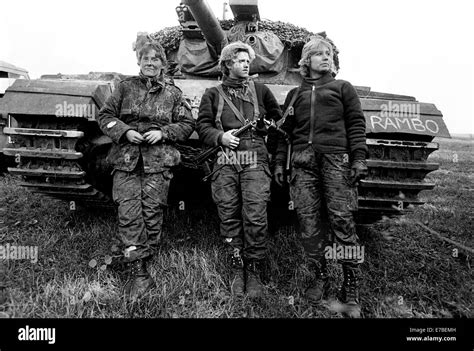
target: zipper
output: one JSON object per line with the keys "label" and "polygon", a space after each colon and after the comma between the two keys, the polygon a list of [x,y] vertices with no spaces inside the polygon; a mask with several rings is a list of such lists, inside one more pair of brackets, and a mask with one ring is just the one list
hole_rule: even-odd
{"label": "zipper", "polygon": [[313,137],[313,133],[315,118],[315,110],[316,98],[316,94],[315,89],[316,89],[315,85],[312,85],[311,97],[310,102],[310,128],[308,144],[312,144]]}

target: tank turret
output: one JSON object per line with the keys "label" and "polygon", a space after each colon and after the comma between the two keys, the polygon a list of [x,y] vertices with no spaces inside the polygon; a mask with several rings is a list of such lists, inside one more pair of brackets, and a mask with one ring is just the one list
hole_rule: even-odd
{"label": "tank turret", "polygon": [[[170,58],[179,65],[180,71],[185,77],[190,76],[206,78],[212,78],[220,75],[218,67],[218,60],[221,48],[229,42],[240,41],[247,43],[255,50],[256,56],[250,67],[250,73],[259,76],[255,79],[265,83],[276,84],[297,84],[301,79],[297,71],[297,64],[301,49],[298,45],[294,45],[298,40],[289,39],[285,44],[278,35],[274,33],[274,28],[269,21],[261,21],[258,6],[258,0],[231,0],[229,4],[234,16],[234,20],[219,22],[205,0],[186,0],[176,8],[181,26],[179,30],[182,34],[181,39],[177,34],[173,38],[179,38],[179,43],[170,43],[166,38],[164,44]],[[162,42],[163,33],[155,33],[154,37]],[[169,38],[171,28],[164,36]],[[276,26],[284,27],[277,22]],[[308,32],[305,38],[312,34]],[[301,47],[304,42],[300,41]]]}

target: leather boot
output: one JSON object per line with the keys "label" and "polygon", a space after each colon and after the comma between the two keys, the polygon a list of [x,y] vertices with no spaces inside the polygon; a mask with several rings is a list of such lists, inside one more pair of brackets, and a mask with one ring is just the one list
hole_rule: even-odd
{"label": "leather boot", "polygon": [[329,276],[327,268],[327,263],[324,257],[319,261],[319,265],[315,262],[311,262],[310,265],[311,270],[315,273],[315,278],[305,292],[305,295],[308,300],[316,303],[322,300],[329,289]]}
{"label": "leather boot", "polygon": [[129,278],[124,287],[124,293],[129,300],[135,301],[151,289],[155,285],[153,280],[149,274],[146,268],[146,261],[143,259],[139,259],[129,263]]}
{"label": "leather boot", "polygon": [[261,280],[261,274],[262,266],[260,261],[254,261],[247,262],[245,270],[246,270],[246,290],[250,298],[258,298],[263,296],[263,284]]}
{"label": "leather boot", "polygon": [[345,313],[350,317],[356,318],[360,317],[359,293],[358,282],[358,274],[359,270],[357,266],[349,264],[344,263],[342,264],[344,279],[341,291],[341,298],[342,302],[346,304],[349,310]]}
{"label": "leather boot", "polygon": [[230,282],[231,294],[235,296],[243,296],[245,292],[244,268],[244,264],[240,254],[240,250],[234,248],[234,252],[230,254],[231,276]]}

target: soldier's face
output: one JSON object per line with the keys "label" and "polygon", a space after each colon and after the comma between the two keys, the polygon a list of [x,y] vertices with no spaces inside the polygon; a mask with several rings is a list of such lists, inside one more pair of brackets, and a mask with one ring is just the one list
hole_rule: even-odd
{"label": "soldier's face", "polygon": [[237,57],[233,60],[231,64],[228,64],[229,72],[229,76],[232,78],[247,78],[249,75],[250,59],[248,53],[242,51],[237,53]]}
{"label": "soldier's face", "polygon": [[316,73],[323,74],[330,71],[332,65],[333,59],[332,50],[324,45],[320,45],[318,49],[310,58],[310,70]]}
{"label": "soldier's face", "polygon": [[152,49],[144,53],[138,63],[143,74],[148,77],[154,77],[160,74],[163,67],[163,64],[161,60],[157,55],[156,50]]}

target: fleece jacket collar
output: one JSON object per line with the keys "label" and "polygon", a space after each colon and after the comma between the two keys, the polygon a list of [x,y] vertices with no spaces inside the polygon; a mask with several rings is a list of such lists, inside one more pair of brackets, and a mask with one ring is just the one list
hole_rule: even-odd
{"label": "fleece jacket collar", "polygon": [[319,78],[304,78],[304,79],[301,86],[302,90],[311,89],[313,85],[317,87],[321,86],[335,80],[336,79],[332,76],[331,72],[327,72],[327,73]]}

